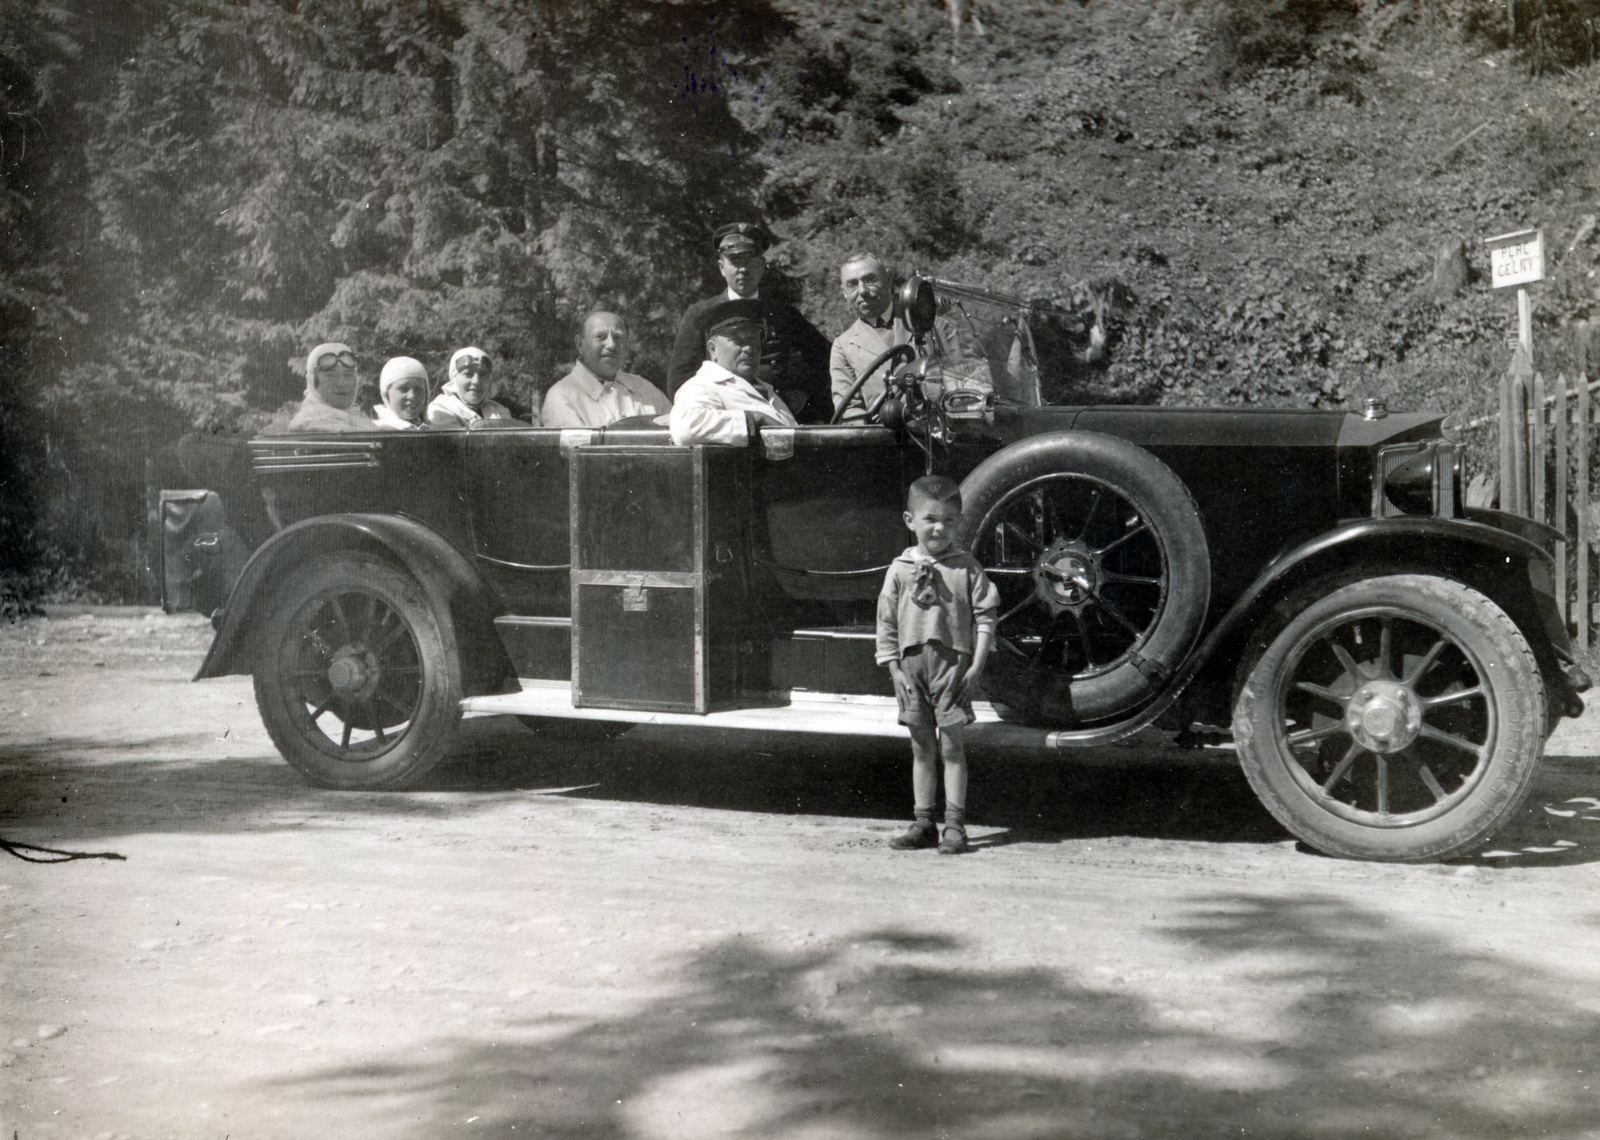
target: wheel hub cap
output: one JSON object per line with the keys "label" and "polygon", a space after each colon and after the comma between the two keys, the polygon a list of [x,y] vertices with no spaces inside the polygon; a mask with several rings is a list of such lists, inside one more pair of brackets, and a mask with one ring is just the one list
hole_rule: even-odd
{"label": "wheel hub cap", "polygon": [[1081,606],[1093,596],[1098,585],[1097,560],[1078,544],[1058,542],[1046,550],[1035,567],[1034,576],[1039,596],[1055,611]]}
{"label": "wheel hub cap", "polygon": [[1404,685],[1390,681],[1369,681],[1360,686],[1347,704],[1345,722],[1352,736],[1363,748],[1382,754],[1397,752],[1410,746],[1418,737],[1422,723],[1422,707],[1412,692]]}
{"label": "wheel hub cap", "polygon": [[372,654],[354,646],[346,646],[336,653],[327,670],[328,681],[337,693],[349,696],[363,695],[375,687],[378,679],[377,664]]}

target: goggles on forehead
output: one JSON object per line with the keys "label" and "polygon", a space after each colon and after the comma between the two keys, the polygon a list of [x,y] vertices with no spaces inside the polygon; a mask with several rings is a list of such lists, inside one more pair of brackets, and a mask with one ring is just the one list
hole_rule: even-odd
{"label": "goggles on forehead", "polygon": [[492,373],[492,362],[486,357],[477,358],[467,357],[458,361],[454,367],[455,372],[470,377],[481,375],[487,376]]}
{"label": "goggles on forehead", "polygon": [[357,360],[353,352],[346,351],[338,353],[328,352],[321,355],[317,358],[316,365],[317,370],[322,371],[331,370],[337,366],[341,366],[353,369],[357,367]]}

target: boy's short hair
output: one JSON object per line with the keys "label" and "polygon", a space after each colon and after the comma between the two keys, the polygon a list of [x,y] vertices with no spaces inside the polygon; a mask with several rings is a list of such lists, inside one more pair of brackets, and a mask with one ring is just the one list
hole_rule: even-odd
{"label": "boy's short hair", "polygon": [[926,475],[914,481],[908,491],[907,504],[908,509],[913,509],[918,502],[933,502],[952,505],[959,511],[963,508],[960,487],[951,477],[940,475]]}

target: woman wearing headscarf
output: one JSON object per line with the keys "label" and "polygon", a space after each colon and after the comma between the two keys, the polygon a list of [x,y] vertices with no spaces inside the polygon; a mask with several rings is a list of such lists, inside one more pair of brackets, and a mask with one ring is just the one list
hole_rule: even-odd
{"label": "woman wearing headscarf", "polygon": [[328,342],[317,346],[308,355],[306,363],[306,390],[303,402],[290,421],[288,430],[295,432],[346,432],[375,430],[374,422],[353,405],[360,385],[356,357],[348,346],[339,342]]}
{"label": "woman wearing headscarf", "polygon": [[[509,410],[489,397],[492,384],[492,363],[484,351],[474,346],[457,350],[449,362],[449,379],[428,407],[427,420],[431,426],[446,428],[470,428],[488,421],[515,421]],[[536,410],[531,417],[535,427],[539,422]]]}
{"label": "woman wearing headscarf", "polygon": [[411,357],[395,357],[386,362],[380,375],[379,385],[380,403],[374,408],[374,418],[378,427],[396,430],[420,430],[428,427],[425,417],[429,388],[427,373],[421,362]]}

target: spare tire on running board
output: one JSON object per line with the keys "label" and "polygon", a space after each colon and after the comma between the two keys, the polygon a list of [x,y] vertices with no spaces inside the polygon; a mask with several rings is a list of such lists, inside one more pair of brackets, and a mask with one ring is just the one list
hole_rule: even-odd
{"label": "spare tire on running board", "polygon": [[983,688],[1004,718],[1064,727],[1104,720],[1131,710],[1159,691],[1188,654],[1203,626],[1210,595],[1209,551],[1196,504],[1182,481],[1154,455],[1120,438],[1093,432],[1061,432],[1031,438],[996,452],[963,481],[962,543],[979,559],[1001,593],[1000,621]]}

